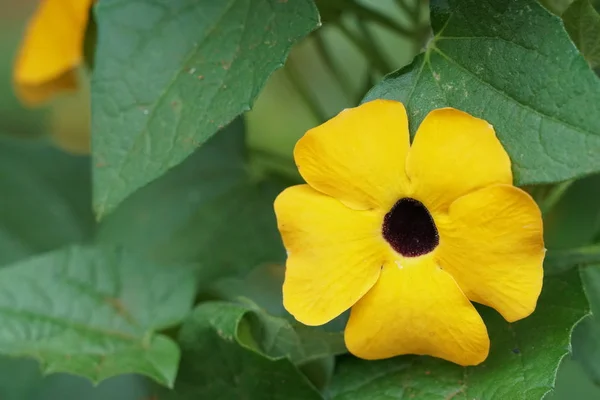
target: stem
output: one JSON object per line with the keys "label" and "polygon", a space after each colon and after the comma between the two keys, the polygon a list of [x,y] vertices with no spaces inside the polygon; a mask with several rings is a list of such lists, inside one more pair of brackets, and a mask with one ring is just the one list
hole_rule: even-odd
{"label": "stem", "polygon": [[551,275],[563,272],[575,266],[587,266],[595,264],[600,264],[600,245],[596,244],[597,245],[592,245],[569,249],[549,250],[546,256],[544,264],[546,272]]}
{"label": "stem", "polygon": [[[363,84],[360,87],[359,91],[353,100],[353,105],[358,105],[364,97],[367,92],[374,86],[375,82],[372,75],[370,70],[366,73]],[[373,65],[369,64],[369,68],[373,67],[371,66]]]}
{"label": "stem", "polygon": [[335,25],[342,31],[342,32],[363,54],[372,64],[377,70],[383,74],[390,72],[392,70],[388,64],[378,52],[374,47],[372,43],[368,43],[362,40],[359,36],[355,34],[342,23],[340,22]]}
{"label": "stem", "polygon": [[415,1],[412,7],[407,4],[406,0],[395,0],[396,5],[403,10],[406,14],[410,16],[413,22],[416,27],[420,21],[421,7],[419,0]]}
{"label": "stem", "polygon": [[361,4],[352,1],[348,3],[348,8],[355,12],[355,14],[364,16],[367,19],[369,19],[389,29],[394,31],[399,34],[408,38],[412,38],[414,34],[411,30],[399,24],[394,20],[386,15],[380,13],[370,8],[366,7]]}
{"label": "stem", "polygon": [[295,183],[302,183],[302,179],[292,159],[285,156],[273,153],[273,152],[258,148],[249,148],[249,155],[254,165],[258,165],[258,168],[265,168],[271,175],[275,174]]}
{"label": "stem", "polygon": [[390,72],[394,69],[387,61],[384,54],[377,41],[374,37],[366,22],[360,19],[356,22],[358,22],[358,26],[362,34],[366,40],[367,44],[375,56],[377,61],[385,70],[381,71],[384,75]]}
{"label": "stem", "polygon": [[290,82],[294,87],[294,88],[319,122],[320,124],[328,119],[325,113],[321,108],[315,95],[311,92],[303,81],[295,67],[290,57],[288,57],[288,61],[285,66],[284,70]]}
{"label": "stem", "polygon": [[540,208],[543,214],[547,214],[560,200],[570,186],[574,182],[573,180],[569,180],[558,184],[551,188],[548,194],[542,202],[541,201]]}
{"label": "stem", "polygon": [[343,69],[339,69],[332,57],[324,38],[322,34],[322,30],[318,30],[314,35],[315,43],[318,52],[323,61],[334,77],[347,98],[351,99],[353,96],[349,81],[346,76]]}

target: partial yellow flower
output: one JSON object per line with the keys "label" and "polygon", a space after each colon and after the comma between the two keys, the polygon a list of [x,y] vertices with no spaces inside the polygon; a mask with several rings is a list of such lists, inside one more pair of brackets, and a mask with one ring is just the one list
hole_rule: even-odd
{"label": "partial yellow flower", "polygon": [[345,340],[350,353],[365,359],[380,359],[405,354],[431,355],[462,365],[476,365],[485,360],[489,351],[489,339],[484,323],[471,301],[494,307],[509,323],[524,318],[534,311],[542,286],[544,249],[541,213],[529,194],[513,186],[510,160],[489,123],[453,108],[433,110],[422,122],[411,146],[405,108],[400,102],[376,100],[342,112],[331,120],[307,132],[296,145],[294,155],[299,171],[308,184],[288,188],[274,201],[278,224],[288,255],[283,293],[285,308],[299,321],[308,325],[322,325],[351,308],[350,318],[345,330]]}
{"label": "partial yellow flower", "polygon": [[17,95],[25,104],[34,105],[42,103],[58,92],[77,89],[77,69],[82,62],[83,56],[84,39],[89,17],[89,13],[93,0],[41,0],[39,7],[30,21],[14,67],[13,80]]}

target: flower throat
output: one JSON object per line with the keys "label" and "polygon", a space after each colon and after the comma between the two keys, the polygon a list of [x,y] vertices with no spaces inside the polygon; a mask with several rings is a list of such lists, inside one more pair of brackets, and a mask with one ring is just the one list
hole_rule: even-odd
{"label": "flower throat", "polygon": [[433,219],[427,209],[420,201],[408,197],[400,199],[384,217],[382,232],[383,236],[395,251],[406,257],[415,257],[429,253],[439,244],[439,235]]}

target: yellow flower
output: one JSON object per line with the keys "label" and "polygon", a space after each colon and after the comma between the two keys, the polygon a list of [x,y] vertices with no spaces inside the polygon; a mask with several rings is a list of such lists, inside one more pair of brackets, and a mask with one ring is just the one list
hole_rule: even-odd
{"label": "yellow flower", "polygon": [[308,325],[322,325],[351,308],[350,318],[345,330],[345,341],[350,353],[365,359],[379,359],[405,354],[431,355],[463,365],[477,365],[486,359],[489,349],[487,329],[471,301],[493,307],[510,323],[533,313],[542,287],[544,249],[542,219],[538,207],[529,195],[512,185],[510,159],[487,122],[455,109],[437,109],[427,115],[410,145],[406,112],[401,102],[376,100],[342,112],[331,120],[307,132],[295,147],[294,156],[300,172],[308,184],[288,188],[274,201],[278,224],[288,255],[283,293],[285,308],[299,321]]}
{"label": "yellow flower", "polygon": [[29,24],[14,67],[13,80],[17,95],[25,104],[34,105],[44,102],[57,92],[69,90],[74,90],[77,86],[77,69],[82,62],[85,33],[88,22],[90,8],[93,0],[42,0],[35,14]]}

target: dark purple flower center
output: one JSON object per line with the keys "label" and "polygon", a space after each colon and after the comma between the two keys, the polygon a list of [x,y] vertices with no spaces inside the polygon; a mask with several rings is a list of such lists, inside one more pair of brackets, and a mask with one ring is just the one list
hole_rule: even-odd
{"label": "dark purple flower center", "polygon": [[382,230],[383,236],[395,251],[406,257],[416,257],[431,252],[439,243],[439,235],[434,221],[428,210],[420,201],[408,197],[400,199],[384,217]]}

